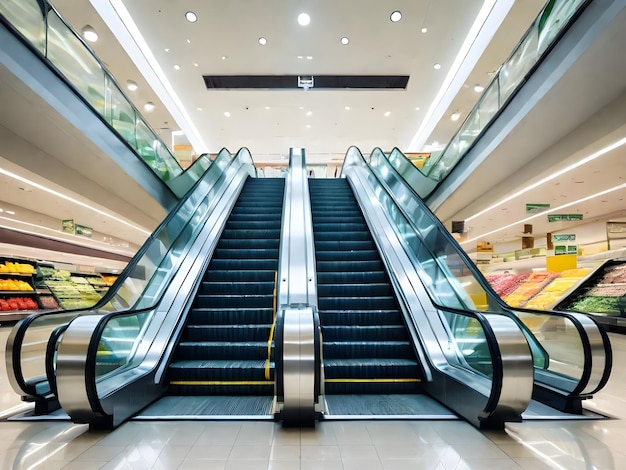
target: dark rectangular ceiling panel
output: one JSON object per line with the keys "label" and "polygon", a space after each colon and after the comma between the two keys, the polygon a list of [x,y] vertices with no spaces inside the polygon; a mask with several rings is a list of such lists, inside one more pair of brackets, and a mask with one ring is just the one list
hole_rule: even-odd
{"label": "dark rectangular ceiling panel", "polygon": [[[313,89],[368,89],[406,89],[409,77],[408,75],[310,75],[301,77],[313,77]],[[203,75],[207,89],[275,89],[279,90],[302,89],[299,85],[299,75]]]}

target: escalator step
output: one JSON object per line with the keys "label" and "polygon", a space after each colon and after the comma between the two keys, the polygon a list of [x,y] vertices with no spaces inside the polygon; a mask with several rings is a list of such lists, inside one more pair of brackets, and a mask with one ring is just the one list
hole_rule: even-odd
{"label": "escalator step", "polygon": [[352,283],[346,284],[322,284],[318,285],[318,297],[361,297],[368,296],[372,297],[377,296],[393,296],[393,289],[389,283],[361,283]]}
{"label": "escalator step", "polygon": [[317,230],[314,225],[314,238],[316,243],[322,241],[335,241],[340,240],[363,241],[371,241],[372,239],[371,233],[368,231],[345,231],[339,234],[335,231],[321,231]]}
{"label": "escalator step", "polygon": [[248,231],[253,230],[280,230],[281,224],[281,220],[272,219],[274,220],[252,221],[244,221],[228,220],[225,226],[225,230],[244,230]]}
{"label": "escalator step", "polygon": [[386,310],[398,308],[397,300],[392,296],[370,297],[365,296],[363,297],[320,297],[318,300],[318,305],[320,310]]}
{"label": "escalator step", "polygon": [[240,308],[238,309],[210,308],[194,306],[190,312],[188,323],[204,325],[215,324],[221,325],[228,324],[272,324],[273,321],[274,311],[272,307],[264,308]]}
{"label": "escalator step", "polygon": [[279,240],[280,236],[280,229],[272,229],[268,228],[264,229],[259,228],[239,229],[225,228],[221,235],[221,239],[250,239],[254,240],[261,239],[268,239]]}
{"label": "escalator step", "polygon": [[219,248],[219,247],[214,250],[214,257],[218,259],[233,259],[237,260],[252,259],[277,259],[279,252],[278,247],[270,249],[251,247],[247,249],[239,249]]}
{"label": "escalator step", "polygon": [[226,282],[230,281],[239,282],[270,282],[274,283],[276,274],[276,271],[272,270],[208,270],[202,280],[209,282]]}
{"label": "escalator step", "polygon": [[358,241],[350,240],[334,240],[330,241],[315,241],[315,249],[324,252],[350,251],[361,250],[377,250],[373,240]]}
{"label": "escalator step", "polygon": [[347,283],[351,284],[354,283],[358,284],[369,283],[379,283],[390,282],[386,272],[381,270],[382,271],[355,272],[351,272],[348,277],[344,272],[317,272],[318,287],[326,284],[333,285]]}
{"label": "escalator step", "polygon": [[358,272],[362,273],[365,272],[379,271],[384,270],[384,264],[379,258],[374,260],[350,261],[317,261],[316,266],[318,272],[331,272],[336,273],[341,272],[345,273]]}
{"label": "escalator step", "polygon": [[204,359],[221,360],[227,360],[235,357],[241,360],[260,360],[267,359],[268,355],[268,341],[247,342],[239,341],[235,342],[223,341],[205,341],[197,342],[183,341],[178,346],[176,356],[176,360],[200,360]]}
{"label": "escalator step", "polygon": [[271,282],[210,282],[204,281],[202,282],[199,290],[199,294],[216,295],[216,294],[228,296],[237,295],[273,295],[275,284],[273,279]]}
{"label": "escalator step", "polygon": [[244,295],[213,295],[199,294],[196,298],[196,305],[199,307],[226,308],[232,309],[243,308],[273,308],[274,298],[273,294],[263,295],[246,294]]}
{"label": "escalator step", "polygon": [[266,345],[270,334],[271,325],[263,324],[259,325],[255,324],[245,325],[240,324],[234,325],[229,324],[225,325],[199,325],[191,324],[186,327],[183,341],[197,342],[204,341],[221,341],[236,342],[234,341],[254,342],[265,341]]}
{"label": "escalator step", "polygon": [[358,325],[363,326],[386,325],[399,325],[405,329],[401,312],[395,308],[389,310],[373,310],[369,311],[357,310],[325,310],[319,312],[320,320],[322,327],[329,326]]}
{"label": "escalator step", "polygon": [[397,359],[402,358],[409,359],[415,356],[411,344],[407,341],[382,341],[378,339],[371,341],[347,341],[343,338],[338,342],[329,341],[324,337],[323,349],[324,357],[336,359],[376,358],[393,358]]}
{"label": "escalator step", "polygon": [[221,238],[216,247],[218,249],[245,249],[249,248],[258,249],[278,249],[280,244],[279,239],[247,239],[235,238],[227,239]]}
{"label": "escalator step", "polygon": [[236,271],[241,270],[255,270],[268,271],[266,270],[276,271],[278,267],[278,260],[274,259],[247,259],[243,260],[239,259],[212,259],[209,264],[209,269],[221,271],[228,270]]}
{"label": "escalator step", "polygon": [[329,261],[333,262],[348,261],[357,261],[378,260],[380,257],[377,250],[373,249],[371,250],[352,250],[330,251],[321,251],[323,250],[316,251],[316,259],[318,262]]}
{"label": "escalator step", "polygon": [[408,336],[406,329],[401,325],[386,325],[382,324],[370,325],[351,325],[349,329],[344,325],[326,325],[321,328],[324,342],[355,341],[408,341]]}
{"label": "escalator step", "polygon": [[367,231],[369,230],[367,225],[364,220],[360,223],[355,223],[345,222],[340,218],[335,222],[316,223],[314,220],[314,228],[321,231],[330,232],[337,232],[341,233],[345,231]]}

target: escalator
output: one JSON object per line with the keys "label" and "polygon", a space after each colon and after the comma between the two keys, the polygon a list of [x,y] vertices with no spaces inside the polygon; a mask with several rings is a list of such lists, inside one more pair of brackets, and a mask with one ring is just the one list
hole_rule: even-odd
{"label": "escalator", "polygon": [[[274,387],[273,340],[272,336],[275,307],[275,280],[278,264],[284,187],[284,179],[264,179],[248,178],[228,219],[198,289],[180,339],[168,368],[166,397],[147,409],[141,416],[187,416],[191,413],[203,415],[271,415]],[[216,396],[211,400],[181,399],[185,396],[205,397]]]}
{"label": "escalator", "polygon": [[[400,404],[405,397],[396,397],[392,400],[384,400],[380,397],[393,394],[408,395],[420,393],[422,373],[391,283],[362,213],[346,179],[309,179],[309,186],[316,261],[319,317],[323,344],[323,367],[325,396],[329,414],[379,414],[381,401]],[[365,395],[380,395],[374,401]]]}

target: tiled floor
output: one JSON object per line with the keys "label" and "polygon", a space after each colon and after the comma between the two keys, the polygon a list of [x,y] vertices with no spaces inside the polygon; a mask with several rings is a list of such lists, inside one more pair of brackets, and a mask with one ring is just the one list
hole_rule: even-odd
{"label": "tiled floor", "polygon": [[[128,422],[111,432],[90,432],[87,427],[66,422],[24,422],[0,421],[0,469],[133,469],[246,469],[322,469],[326,470],[417,469],[457,470],[464,469],[590,469],[605,470],[626,468],[626,373],[620,368],[626,356],[626,336],[611,335],[614,352],[614,372],[607,387],[585,405],[590,409],[612,415],[612,420],[532,421],[507,425],[504,431],[481,432],[463,421],[329,421],[320,423],[313,429],[286,429],[273,422],[227,422],[173,421]],[[0,402],[3,410],[19,405],[19,398],[10,390],[4,371],[0,376]],[[0,343],[5,344],[9,328],[0,326]],[[4,364],[4,346],[0,357]]]}

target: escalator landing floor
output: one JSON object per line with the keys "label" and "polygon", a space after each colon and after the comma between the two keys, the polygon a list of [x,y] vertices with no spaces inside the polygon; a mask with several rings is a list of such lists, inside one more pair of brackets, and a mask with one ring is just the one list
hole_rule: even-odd
{"label": "escalator landing floor", "polygon": [[459,420],[458,416],[425,394],[414,394],[410,395],[398,394],[385,394],[341,395],[325,395],[326,407],[326,413],[323,419],[390,419]]}
{"label": "escalator landing floor", "polygon": [[273,396],[165,396],[143,410],[136,415],[133,420],[185,419],[239,419],[274,419],[273,412]]}

